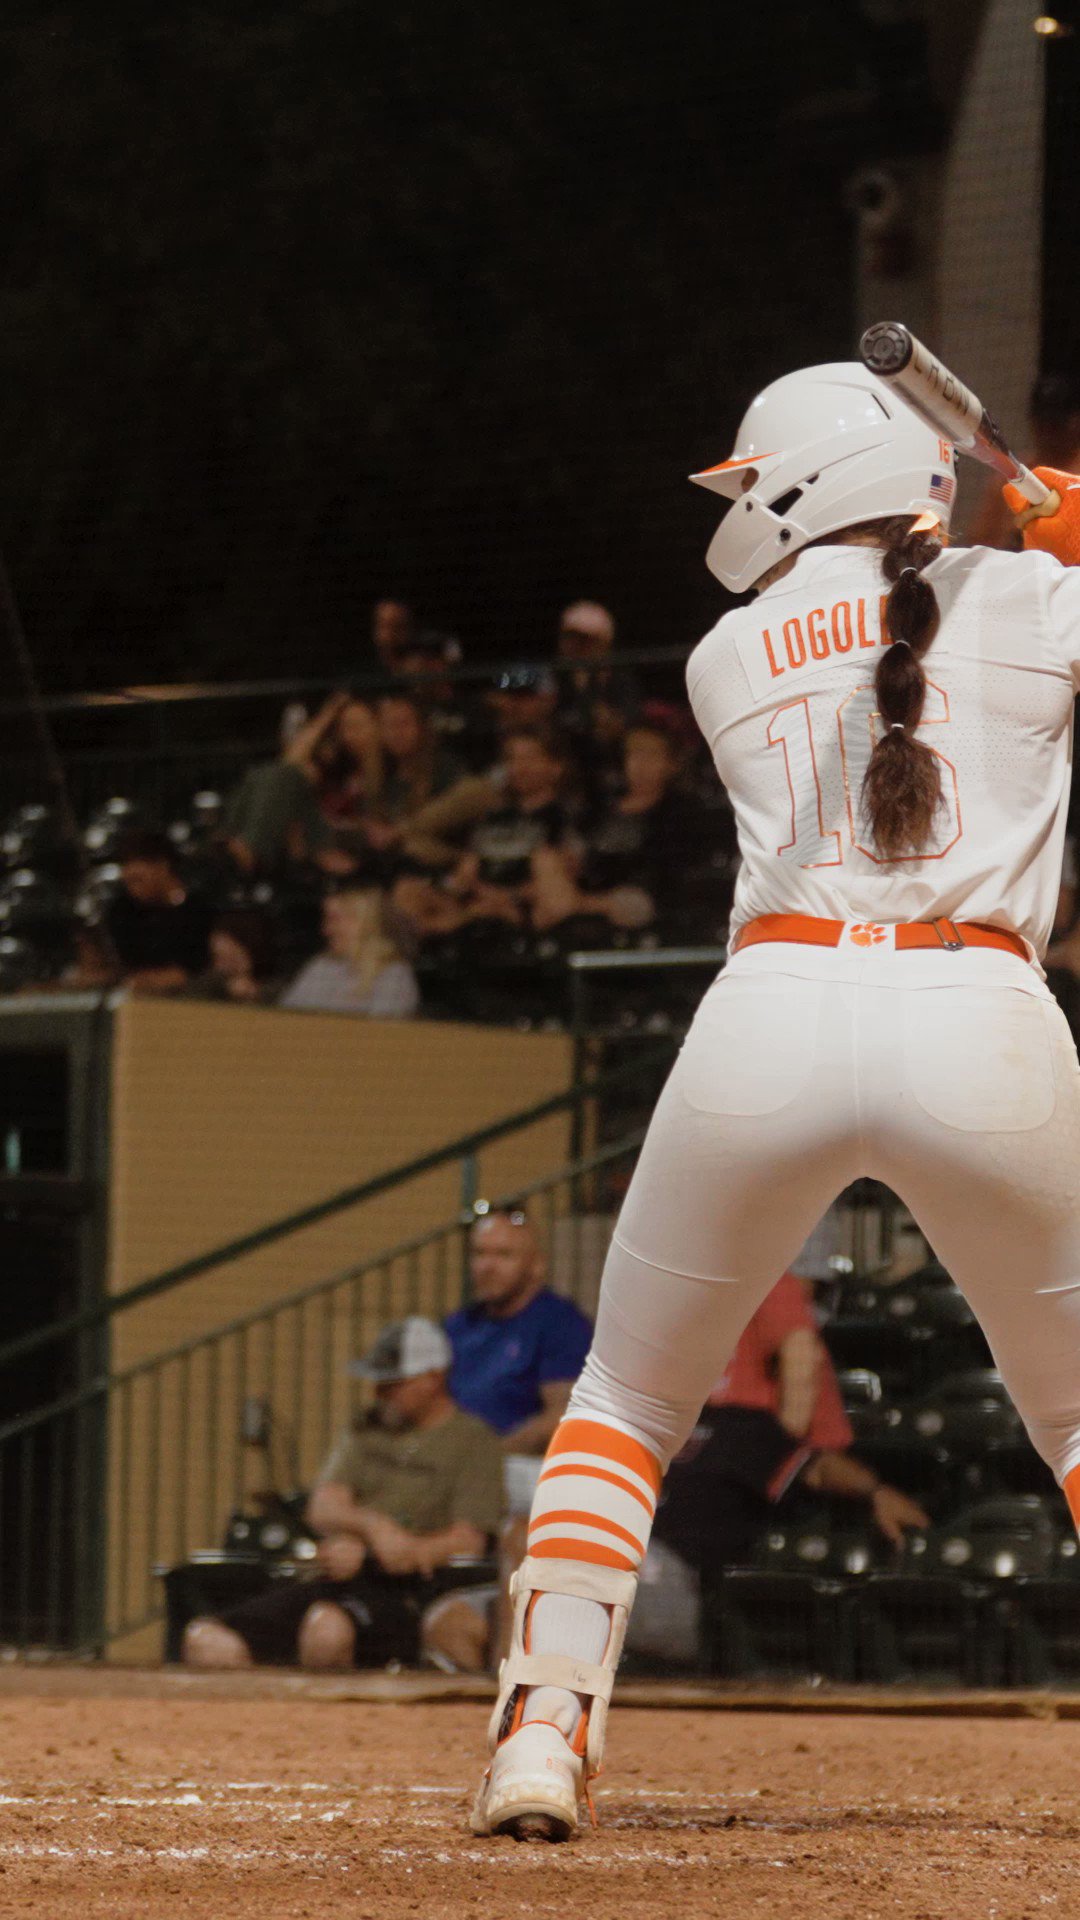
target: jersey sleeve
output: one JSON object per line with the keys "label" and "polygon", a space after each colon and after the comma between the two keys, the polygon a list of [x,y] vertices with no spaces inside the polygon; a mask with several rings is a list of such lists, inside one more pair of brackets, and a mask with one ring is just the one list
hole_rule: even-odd
{"label": "jersey sleeve", "polygon": [[1080,566],[1064,566],[1048,556],[1041,556],[1041,563],[1044,570],[1047,611],[1056,649],[1072,677],[1074,688],[1080,692]]}
{"label": "jersey sleeve", "polygon": [[549,1318],[539,1347],[537,1384],[576,1380],[584,1364],[591,1343],[592,1329],[585,1315],[571,1302],[558,1298],[553,1303]]}

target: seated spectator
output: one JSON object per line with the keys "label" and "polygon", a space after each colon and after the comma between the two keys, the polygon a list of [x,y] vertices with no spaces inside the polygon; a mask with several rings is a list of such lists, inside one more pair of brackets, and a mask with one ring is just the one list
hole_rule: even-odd
{"label": "seated spectator", "polygon": [[402,671],[404,659],[412,649],[415,639],[415,622],[412,608],[404,602],[388,597],[377,602],[372,610],[371,631],[371,642],[379,667],[388,678],[397,678]]}
{"label": "seated spectator", "polygon": [[178,993],[207,968],[210,912],[205,903],[189,892],[179,872],[176,851],[166,834],[138,829],[125,834],[118,851],[121,874],[121,888],[105,908],[103,925],[115,959],[115,979],[137,993]]}
{"label": "seated spectator", "polygon": [[558,683],[555,675],[546,668],[523,664],[514,666],[500,672],[487,696],[487,704],[494,718],[497,739],[525,729],[542,729],[551,726],[558,704]]}
{"label": "seated spectator", "polygon": [[[569,831],[571,816],[566,793],[567,759],[559,742],[552,736],[526,728],[505,735],[500,765],[490,779],[463,781],[472,821],[465,850],[443,884],[437,886],[418,876],[398,881],[393,899],[407,921],[420,935],[450,933],[475,920],[503,921],[516,926],[528,924],[528,906],[532,882],[532,856],[538,847],[560,845]],[[403,843],[406,852],[443,831],[452,813],[461,827],[457,787],[414,817]]]}
{"label": "seated spectator", "polygon": [[217,1617],[190,1621],[183,1639],[184,1662],[198,1668],[237,1669],[257,1664],[295,1664],[317,1671],[416,1660],[425,1639],[425,1615],[436,1596],[431,1577],[456,1556],[481,1556],[490,1549],[499,1528],[502,1500],[501,1456],[491,1429],[455,1406],[446,1382],[451,1353],[446,1334],[431,1322],[414,1316],[386,1328],[364,1360],[354,1363],[352,1372],[375,1385],[375,1407],[342,1436],[322,1468],[307,1503],[306,1522],[319,1539],[316,1577],[279,1584]]}
{"label": "seated spectator", "polygon": [[678,759],[672,733],[661,725],[638,722],[626,734],[623,750],[624,790],[583,832],[581,846],[538,849],[533,861],[533,925],[542,931],[580,917],[595,916],[623,929],[642,928],[682,905],[686,876],[706,853],[706,822],[698,806],[677,787]]}
{"label": "seated spectator", "polygon": [[376,708],[377,737],[382,757],[379,781],[367,797],[367,807],[357,826],[366,846],[378,854],[389,854],[401,846],[410,822],[420,809],[459,782],[465,772],[461,762],[439,739],[419,700],[409,691],[395,690],[379,698]]}
{"label": "seated spectator", "polygon": [[569,737],[590,783],[590,798],[595,801],[603,791],[609,775],[617,769],[619,753],[628,722],[638,707],[638,693],[634,675],[611,664],[617,630],[611,612],[599,603],[582,599],[566,607],[560,616],[557,639],[557,656],[560,662],[575,663],[575,670],[559,675],[557,722]]}
{"label": "seated spectator", "polygon": [[376,888],[342,891],[328,895],[323,906],[324,951],[308,961],[280,998],[279,1005],[292,1010],[351,1013],[387,1018],[405,1018],[418,1011],[419,993],[415,975],[387,928],[384,897]]}
{"label": "seated spectator", "polygon": [[473,771],[484,771],[498,761],[505,736],[523,729],[548,731],[552,728],[558,703],[558,682],[550,668],[528,663],[517,663],[499,671],[491,682],[480,690],[468,713],[463,749]]}
{"label": "seated spectator", "polygon": [[577,1306],[545,1286],[545,1264],[538,1236],[524,1209],[485,1213],[475,1224],[470,1234],[469,1263],[472,1300],[445,1321],[454,1354],[449,1387],[457,1403],[495,1428],[507,1453],[542,1456],[564,1410],[591,1342],[591,1325]]}
{"label": "seated spectator", "polygon": [[836,1377],[801,1283],[789,1272],[777,1283],[748,1324],[691,1437],[668,1471],[656,1516],[655,1537],[698,1572],[706,1588],[718,1581],[725,1566],[745,1559],[755,1541],[773,1519],[777,1505],[795,1486],[868,1502],[877,1527],[893,1545],[901,1543],[905,1528],[929,1526],[929,1518],[909,1496],[884,1484],[850,1455],[853,1434],[841,1402]]}
{"label": "seated spectator", "polygon": [[307,721],[293,734],[279,759],[250,768],[227,801],[222,826],[225,846],[242,873],[276,873],[290,863],[314,862],[329,873],[348,874],[356,870],[356,856],[340,845],[336,829],[355,823],[379,794],[382,778],[381,752],[374,714],[369,706],[341,691],[331,696],[313,719]]}
{"label": "seated spectator", "polygon": [[276,1000],[280,985],[277,973],[273,928],[264,913],[253,907],[232,909],[219,914],[212,925],[209,937],[210,968],[192,984],[192,994],[203,999],[253,1004],[269,1004]]}

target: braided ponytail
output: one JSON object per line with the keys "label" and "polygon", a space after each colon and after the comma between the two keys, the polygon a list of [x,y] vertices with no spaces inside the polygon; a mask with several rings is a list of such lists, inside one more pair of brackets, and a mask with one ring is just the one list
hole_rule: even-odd
{"label": "braided ponytail", "polygon": [[883,557],[884,576],[892,585],[885,603],[885,629],[892,643],[879,657],[874,684],[882,729],[866,771],[861,798],[876,848],[885,863],[919,855],[925,848],[943,795],[938,757],[914,736],[923,712],[927,683],[922,661],[938,630],[940,612],[934,588],[922,572],[942,552],[942,541],[934,532],[916,531],[906,518],[878,527],[888,541]]}

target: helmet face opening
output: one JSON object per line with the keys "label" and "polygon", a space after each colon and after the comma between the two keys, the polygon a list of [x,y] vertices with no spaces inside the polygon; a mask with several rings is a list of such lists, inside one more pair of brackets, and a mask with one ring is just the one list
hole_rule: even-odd
{"label": "helmet face opening", "polygon": [[757,396],[743,419],[732,458],[691,477],[726,500],[741,501],[739,513],[726,512],[706,555],[709,568],[734,593],[748,590],[780,561],[832,533],[866,520],[931,513],[946,530],[955,493],[954,450],[860,363],[835,363],[785,376]]}

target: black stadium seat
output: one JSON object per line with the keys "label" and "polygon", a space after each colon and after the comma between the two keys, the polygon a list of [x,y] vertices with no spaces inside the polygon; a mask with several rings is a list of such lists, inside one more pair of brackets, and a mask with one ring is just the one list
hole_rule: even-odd
{"label": "black stadium seat", "polygon": [[729,1571],[707,1597],[703,1611],[703,1631],[711,1671],[732,1678],[767,1678],[814,1681],[823,1678],[842,1681],[854,1678],[854,1645],[851,1628],[851,1605],[841,1584],[794,1572],[762,1572],[738,1569]]}
{"label": "black stadium seat", "polygon": [[1004,1677],[1007,1684],[1032,1687],[1057,1686],[1080,1687],[1080,1581],[1057,1578],[1023,1578],[1016,1581],[998,1602],[997,1613],[1004,1647]]}
{"label": "black stadium seat", "polygon": [[892,1550],[880,1531],[870,1523],[846,1525],[834,1511],[785,1517],[781,1511],[754,1548],[753,1564],[762,1571],[800,1573],[828,1579],[858,1579],[888,1566]]}
{"label": "black stadium seat", "polygon": [[879,1684],[914,1684],[976,1687],[996,1684],[1001,1674],[1001,1635],[983,1588],[955,1578],[889,1574],[870,1576],[853,1597],[859,1678]]}
{"label": "black stadium seat", "polygon": [[947,1376],[905,1413],[905,1430],[946,1447],[954,1455],[979,1453],[992,1444],[1025,1438],[1022,1420],[1012,1404],[1000,1375],[991,1368],[971,1369]]}
{"label": "black stadium seat", "polygon": [[1050,1575],[1056,1564],[1061,1519],[1053,1505],[1033,1494],[985,1500],[961,1510],[926,1534],[908,1536],[904,1550],[905,1571],[917,1572],[922,1577],[948,1576],[993,1581]]}

